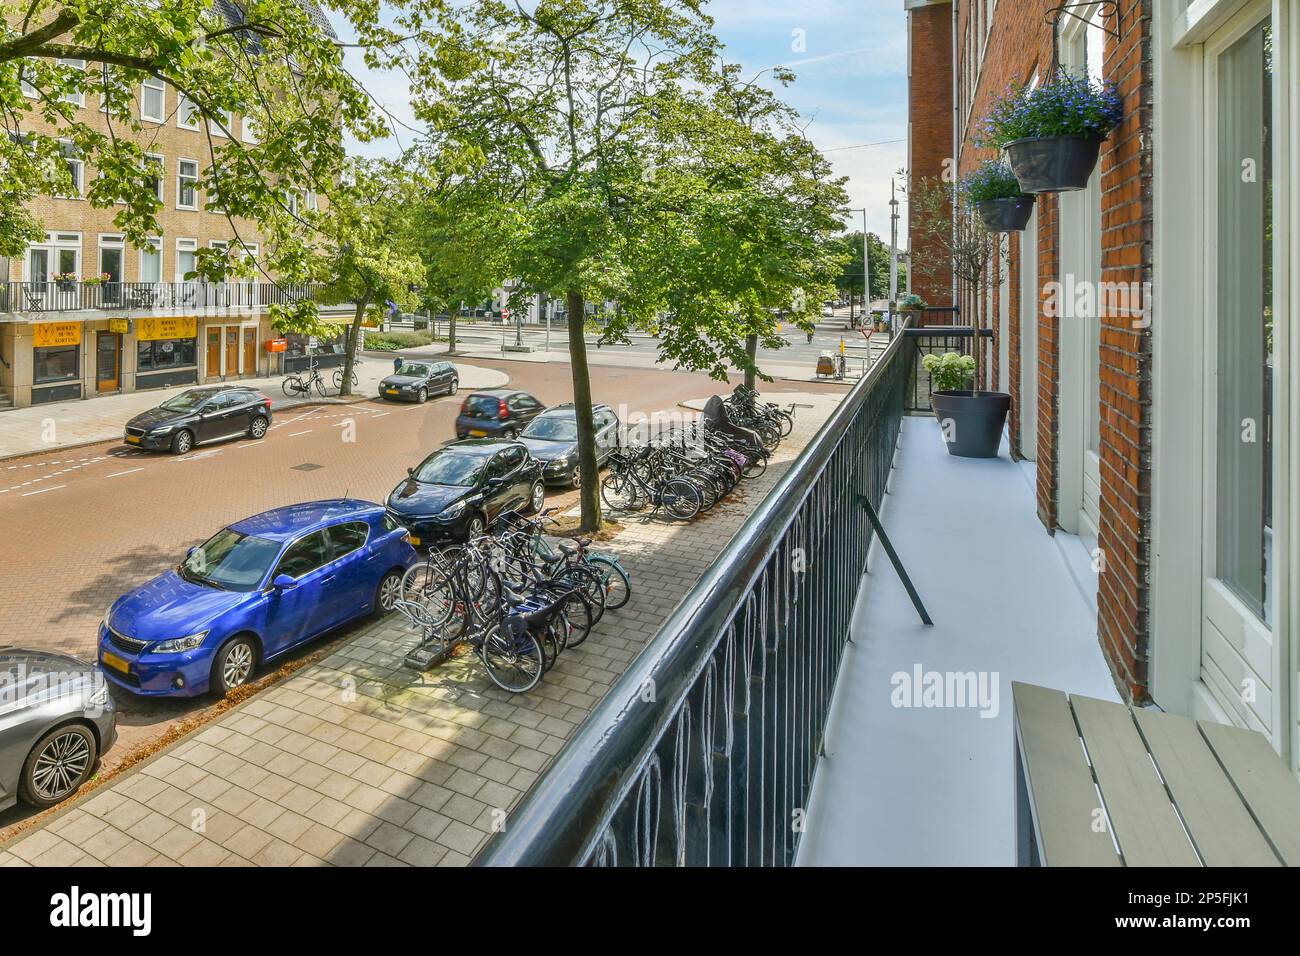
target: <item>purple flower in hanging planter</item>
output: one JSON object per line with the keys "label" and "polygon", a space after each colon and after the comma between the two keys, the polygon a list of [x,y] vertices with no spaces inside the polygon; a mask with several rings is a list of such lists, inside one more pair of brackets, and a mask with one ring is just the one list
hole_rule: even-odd
{"label": "purple flower in hanging planter", "polygon": [[1013,141],[1029,138],[1063,136],[1079,136],[1102,139],[1123,120],[1123,99],[1114,84],[1095,81],[1060,70],[1047,85],[1035,88],[1012,87],[996,101],[981,124],[978,145],[1001,148]]}

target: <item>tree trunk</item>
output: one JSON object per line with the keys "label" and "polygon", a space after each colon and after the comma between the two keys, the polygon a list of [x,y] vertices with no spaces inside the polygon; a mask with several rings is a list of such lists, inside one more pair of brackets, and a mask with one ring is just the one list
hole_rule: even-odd
{"label": "tree trunk", "polygon": [[360,331],[369,299],[368,293],[359,298],[353,320],[349,329],[342,379],[339,393],[340,397],[352,395],[352,376],[354,371],[356,356],[360,335]]}
{"label": "tree trunk", "polygon": [[975,360],[974,376],[972,382],[972,393],[977,396],[981,390],[981,376],[983,372],[984,361],[984,350],[981,336],[982,322],[982,317],[979,306],[979,284],[976,280],[971,286],[971,311],[972,319],[971,323],[973,335],[972,354]]}
{"label": "tree trunk", "polygon": [[746,336],[745,345],[745,350],[751,365],[744,370],[744,385],[750,389],[756,389],[756,376],[755,371],[758,342],[758,335],[754,333]]}
{"label": "tree trunk", "polygon": [[567,327],[576,422],[577,426],[580,475],[581,532],[592,532],[599,530],[601,522],[598,473],[589,371],[584,333],[585,303],[582,293],[571,289],[566,292]]}
{"label": "tree trunk", "polygon": [[454,354],[456,350],[456,323],[458,314],[457,310],[449,308],[448,339],[448,354]]}

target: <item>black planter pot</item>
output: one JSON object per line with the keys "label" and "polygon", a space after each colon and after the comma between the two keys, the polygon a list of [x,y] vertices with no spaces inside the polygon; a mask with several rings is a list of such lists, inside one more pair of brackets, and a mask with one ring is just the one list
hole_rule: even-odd
{"label": "black planter pot", "polygon": [[1034,209],[1035,198],[1032,194],[1018,197],[1007,197],[982,201],[976,204],[977,211],[985,226],[992,232],[1014,232],[1021,231],[1025,228]]}
{"label": "black planter pot", "polygon": [[1098,159],[1102,138],[1072,135],[1062,136],[1025,138],[1008,143],[1005,147],[1008,161],[1023,191],[1027,193],[1061,192],[1085,189]]}
{"label": "black planter pot", "polygon": [[1007,393],[981,391],[978,395],[969,390],[945,390],[932,393],[931,402],[933,413],[943,429],[947,449],[950,455],[972,458],[997,458],[1003,428],[1010,406],[1010,397]]}

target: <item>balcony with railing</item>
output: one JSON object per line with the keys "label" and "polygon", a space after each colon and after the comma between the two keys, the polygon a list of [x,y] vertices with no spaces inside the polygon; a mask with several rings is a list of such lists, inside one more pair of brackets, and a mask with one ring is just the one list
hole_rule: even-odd
{"label": "balcony with railing", "polygon": [[[936,422],[925,413],[930,384],[919,360],[925,352],[975,341],[970,328],[910,329],[896,337],[541,777],[477,860],[477,864],[716,865],[1014,863],[1011,683],[1015,679],[1113,699],[1115,690],[1096,641],[1093,613],[1055,544],[1035,518],[1029,466],[1009,459],[971,460],[948,457]],[[875,529],[879,518],[903,569],[895,569]],[[970,690],[959,702],[945,688]],[[934,623],[923,624],[915,596]],[[938,697],[926,690],[937,674]]]}
{"label": "balcony with railing", "polygon": [[137,315],[213,314],[256,311],[277,304],[286,304],[318,295],[323,287],[317,285],[264,282],[133,282],[60,280],[0,283],[0,313],[30,318],[51,314],[120,314],[126,312]]}

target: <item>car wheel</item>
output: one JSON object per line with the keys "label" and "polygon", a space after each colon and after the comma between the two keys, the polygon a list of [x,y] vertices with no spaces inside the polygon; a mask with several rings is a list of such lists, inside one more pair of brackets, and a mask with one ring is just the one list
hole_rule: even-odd
{"label": "car wheel", "polygon": [[574,489],[579,489],[581,486],[581,465],[574,465],[571,484]]}
{"label": "car wheel", "polygon": [[187,453],[193,448],[193,436],[189,431],[183,429],[175,434],[172,440],[170,452],[177,455],[182,455]]}
{"label": "car wheel", "polygon": [[249,436],[254,439],[260,439],[265,436],[269,428],[269,424],[266,418],[262,416],[256,416],[252,421],[249,431]]}
{"label": "car wheel", "polygon": [[453,377],[450,382],[449,388],[447,393],[449,396],[453,396],[457,394],[459,386],[458,378]]}
{"label": "car wheel", "polygon": [[531,490],[528,504],[529,514],[538,514],[542,509],[545,502],[545,494],[544,483],[539,479],[534,482]]}
{"label": "car wheel", "polygon": [[426,387],[421,387],[418,392],[417,397],[417,402],[421,404],[425,403],[428,398],[428,391]]}
{"label": "car wheel", "polygon": [[219,697],[225,697],[232,690],[249,682],[257,661],[257,650],[253,639],[248,636],[238,636],[224,644],[215,656],[210,684],[211,690]]}
{"label": "car wheel", "polygon": [[97,755],[97,743],[91,729],[79,724],[68,724],[49,731],[33,747],[23,766],[19,786],[19,794],[26,803],[38,808],[52,807],[74,793],[93,772]]}
{"label": "car wheel", "polygon": [[481,515],[476,514],[472,516],[467,527],[466,540],[471,540],[483,534],[486,528],[485,521]]}
{"label": "car wheel", "polygon": [[374,609],[376,615],[387,614],[393,610],[396,602],[401,598],[404,573],[402,571],[394,570],[385,575],[377,587]]}

